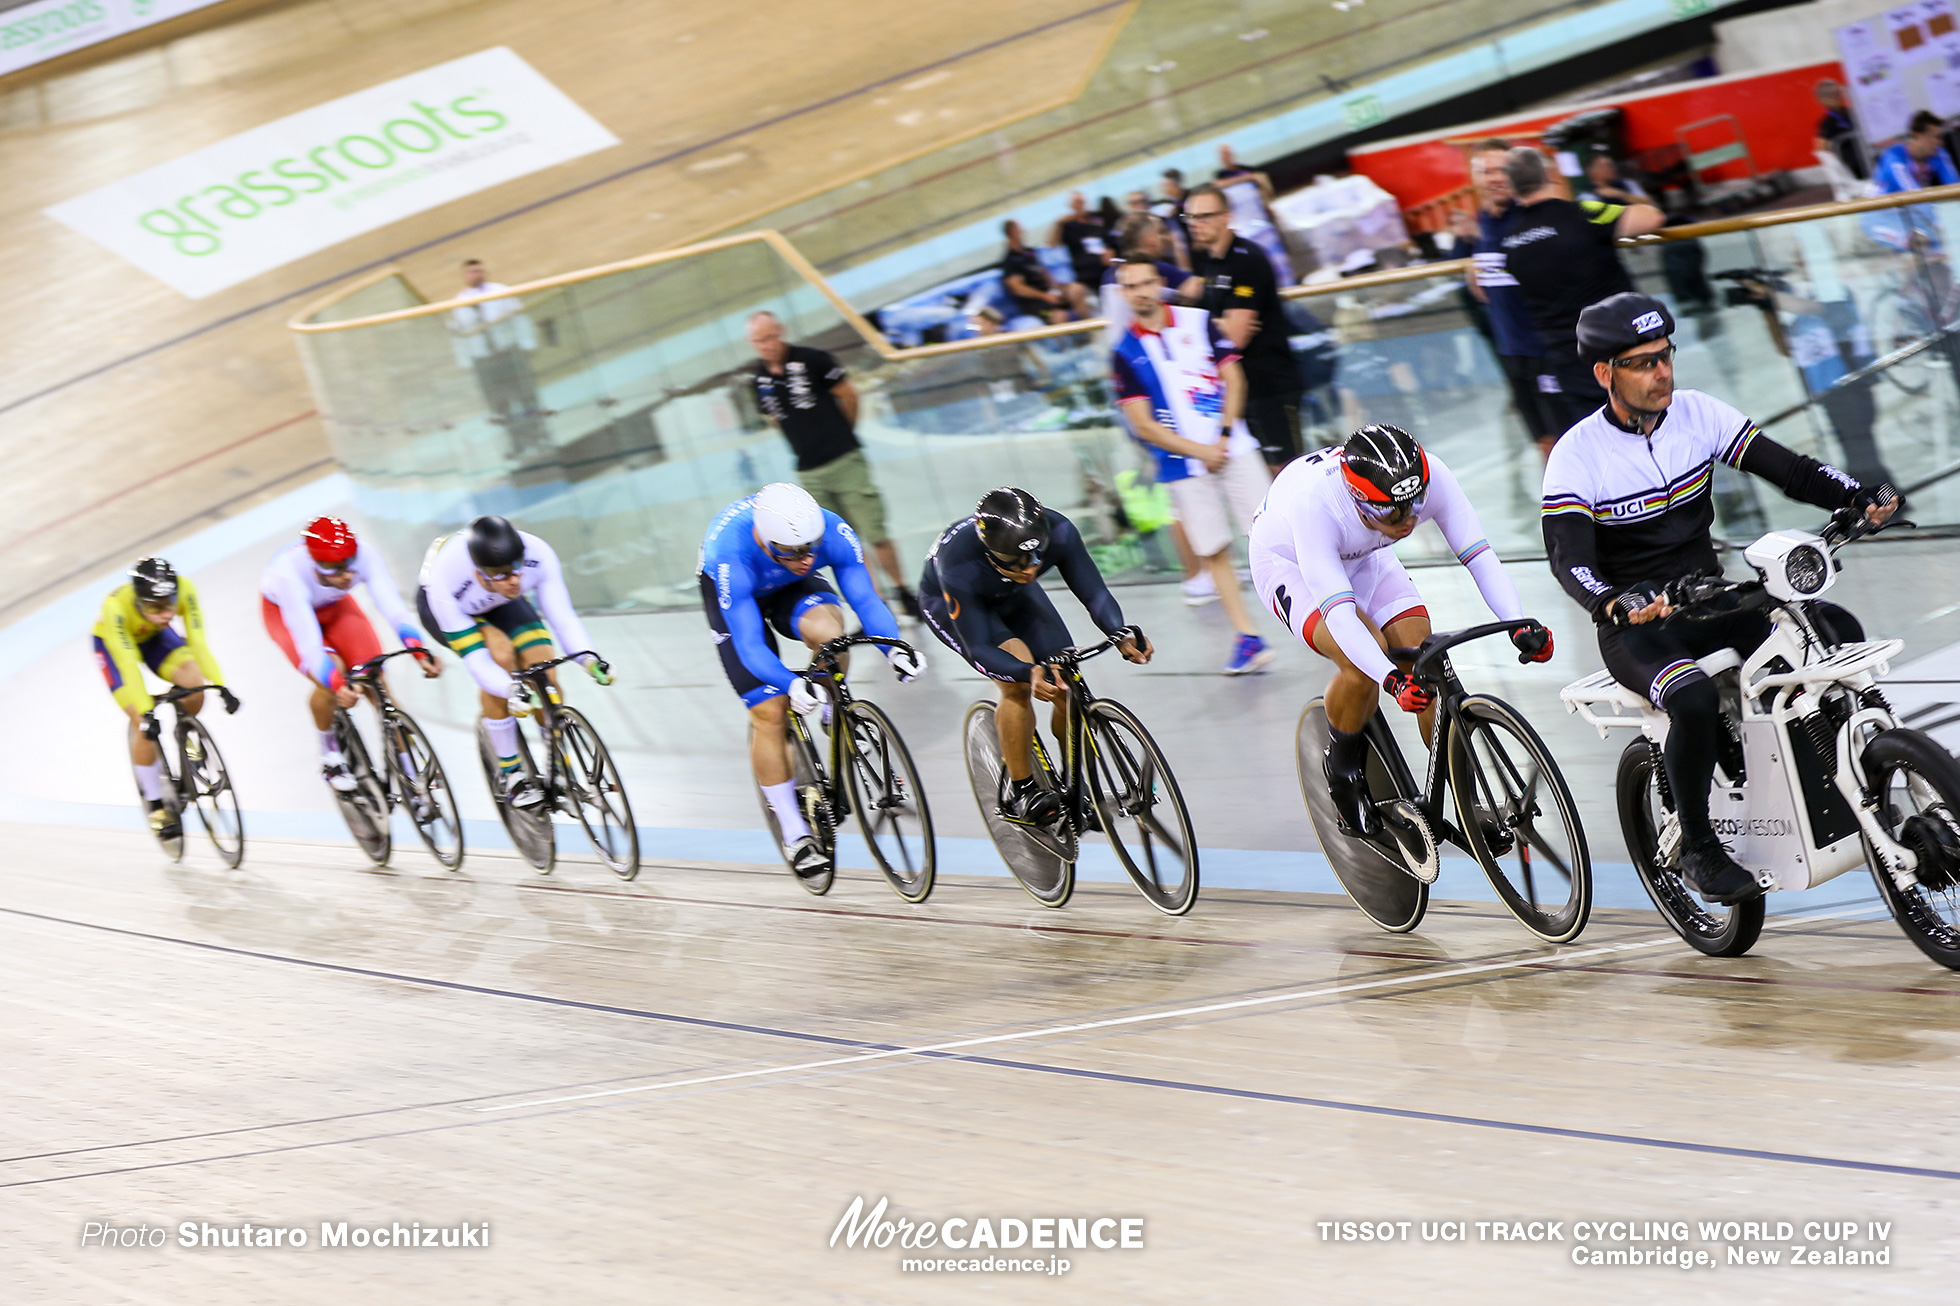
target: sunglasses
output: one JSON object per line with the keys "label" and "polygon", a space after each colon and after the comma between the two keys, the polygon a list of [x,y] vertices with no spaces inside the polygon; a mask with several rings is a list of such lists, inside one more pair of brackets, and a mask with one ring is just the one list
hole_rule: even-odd
{"label": "sunglasses", "polygon": [[1040,567],[1043,557],[1038,553],[1029,553],[1004,555],[988,550],[988,556],[997,569],[1004,571],[1021,571]]}
{"label": "sunglasses", "polygon": [[479,568],[480,574],[486,579],[492,581],[505,581],[517,576],[519,570],[515,567],[509,567],[500,569]]}
{"label": "sunglasses", "polygon": [[785,565],[802,561],[811,557],[815,553],[816,545],[812,543],[793,549],[784,549],[772,544],[765,544],[766,551],[773,560]]}
{"label": "sunglasses", "polygon": [[137,606],[140,613],[146,616],[151,616],[174,612],[177,605],[175,599],[165,601],[153,602],[139,600]]}
{"label": "sunglasses", "polygon": [[1188,221],[1204,221],[1224,217],[1229,213],[1229,209],[1224,209],[1204,211],[1195,211],[1186,209],[1182,215]]}
{"label": "sunglasses", "polygon": [[1659,351],[1632,357],[1615,358],[1610,361],[1612,367],[1635,372],[1649,372],[1664,364],[1671,364],[1677,351],[1675,346],[1670,345]]}
{"label": "sunglasses", "polygon": [[1356,498],[1355,502],[1359,510],[1372,520],[1389,525],[1399,525],[1408,520],[1420,511],[1426,499],[1426,492],[1408,502],[1400,504],[1392,503],[1382,504]]}
{"label": "sunglasses", "polygon": [[351,562],[346,562],[336,565],[315,562],[315,569],[318,574],[324,577],[338,577],[347,574],[351,568]]}

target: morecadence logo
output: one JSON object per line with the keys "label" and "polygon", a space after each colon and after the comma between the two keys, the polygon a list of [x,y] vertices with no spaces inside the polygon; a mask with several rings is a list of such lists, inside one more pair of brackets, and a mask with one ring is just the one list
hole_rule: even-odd
{"label": "morecadence logo", "polygon": [[497,47],[282,118],[47,209],[48,214],[193,298],[203,297],[328,246],[494,185],[618,143],[612,134],[509,49]]}

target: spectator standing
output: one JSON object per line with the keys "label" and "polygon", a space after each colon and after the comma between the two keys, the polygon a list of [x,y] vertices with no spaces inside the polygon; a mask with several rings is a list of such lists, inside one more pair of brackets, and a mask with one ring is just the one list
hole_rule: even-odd
{"label": "spectator standing", "polygon": [[1036,253],[1024,243],[1019,223],[1011,219],[1003,223],[1002,230],[1007,242],[1007,250],[1000,267],[1004,288],[1021,316],[1031,316],[1050,324],[1069,321],[1071,307],[1078,316],[1088,316],[1086,294],[1081,286],[1071,283],[1067,288],[1057,288]]}
{"label": "spectator standing", "polygon": [[1530,312],[1516,281],[1507,268],[1507,254],[1500,244],[1501,228],[1515,201],[1503,167],[1511,147],[1501,139],[1488,139],[1477,146],[1470,158],[1471,179],[1479,197],[1469,282],[1473,293],[1484,305],[1492,343],[1512,395],[1513,404],[1532,441],[1547,447],[1555,434],[1541,404],[1537,380],[1539,358],[1546,352],[1532,325]]}
{"label": "spectator standing", "polygon": [[1845,101],[1842,88],[1838,82],[1829,78],[1818,81],[1815,88],[1815,96],[1825,111],[1818,124],[1814,143],[1816,150],[1833,152],[1852,175],[1859,180],[1869,180],[1870,173],[1857,126]]}
{"label": "spectator standing", "polygon": [[1304,385],[1289,339],[1289,326],[1272,266],[1264,252],[1234,233],[1230,207],[1218,187],[1204,183],[1187,193],[1184,213],[1193,233],[1192,272],[1204,282],[1203,305],[1239,354],[1247,388],[1245,419],[1269,466],[1280,467],[1300,453],[1300,407]]}
{"label": "spectator standing", "polygon": [[518,297],[511,294],[509,286],[489,280],[485,264],[471,258],[462,264],[464,290],[457,298],[469,300],[446,315],[458,364],[473,370],[493,421],[509,432],[513,456],[520,457],[550,441],[542,419],[549,415],[540,402],[528,354],[538,345],[536,330]]}
{"label": "spectator standing", "polygon": [[1112,352],[1111,370],[1120,408],[1133,433],[1152,447],[1158,460],[1158,481],[1169,486],[1173,505],[1190,545],[1212,577],[1224,612],[1237,634],[1224,674],[1234,675],[1257,671],[1275,656],[1258,635],[1242,597],[1232,550],[1234,539],[1246,535],[1271,480],[1258,446],[1241,418],[1248,390],[1237,350],[1203,309],[1167,306],[1161,297],[1164,287],[1154,263],[1138,261],[1118,265],[1118,282],[1132,314],[1132,326]]}
{"label": "spectator standing", "polygon": [[921,620],[917,598],[906,585],[887,527],[885,506],[854,430],[859,398],[842,365],[826,351],[787,343],[780,320],[766,310],[750,316],[747,337],[758,360],[749,373],[758,409],[781,431],[797,458],[797,480],[821,506],[843,518],[869,547],[892,585],[903,613],[912,621]]}
{"label": "spectator standing", "polygon": [[1196,304],[1203,294],[1203,281],[1170,259],[1171,245],[1168,223],[1148,213],[1132,213],[1117,229],[1117,244],[1122,258],[1105,269],[1100,285],[1100,312],[1109,324],[1107,330],[1112,348],[1129,323],[1127,303],[1118,284],[1118,271],[1125,261],[1150,262],[1156,267],[1163,283],[1163,296],[1166,302]]}
{"label": "spectator standing", "polygon": [[1505,267],[1519,289],[1542,349],[1536,377],[1549,435],[1539,440],[1544,453],[1560,435],[1604,403],[1592,366],[1577,353],[1576,324],[1581,310],[1614,294],[1632,291],[1632,282],[1618,254],[1615,240],[1656,231],[1666,219],[1660,210],[1650,205],[1567,200],[1558,194],[1542,153],[1525,145],[1508,151],[1503,170],[1515,198],[1499,229],[1497,246],[1505,255]]}
{"label": "spectator standing", "polygon": [[1233,226],[1236,234],[1264,251],[1271,262],[1279,285],[1290,287],[1296,280],[1291,262],[1271,210],[1275,192],[1267,174],[1240,165],[1230,145],[1219,145],[1218,152],[1220,166],[1214,178],[1233,212]]}

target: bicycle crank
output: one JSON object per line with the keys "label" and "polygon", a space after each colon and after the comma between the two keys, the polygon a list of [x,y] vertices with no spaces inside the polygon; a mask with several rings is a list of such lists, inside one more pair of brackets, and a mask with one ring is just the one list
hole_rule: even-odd
{"label": "bicycle crank", "polygon": [[1414,803],[1397,797],[1377,804],[1383,827],[1381,842],[1391,845],[1405,869],[1412,877],[1425,884],[1434,884],[1440,870],[1440,854],[1435,838],[1421,812]]}

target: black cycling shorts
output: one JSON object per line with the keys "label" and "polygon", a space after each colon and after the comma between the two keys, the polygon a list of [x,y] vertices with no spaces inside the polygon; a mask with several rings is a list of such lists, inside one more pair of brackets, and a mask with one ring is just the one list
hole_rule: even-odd
{"label": "black cycling shorts", "polygon": [[[1035,662],[1040,662],[1074,644],[1065,623],[1040,584],[1019,586],[1010,598],[962,614],[962,625],[971,630],[977,622],[985,633],[976,637],[995,649],[1014,637],[1027,644]],[[989,679],[998,679],[967,650],[951,618],[942,593],[930,588],[919,595],[923,615],[936,637]]]}
{"label": "black cycling shorts", "polygon": [[[754,600],[764,620],[764,638],[771,652],[779,652],[776,635],[800,641],[795,623],[807,606],[840,603],[833,587],[819,575],[812,574]],[[746,706],[753,707],[765,699],[779,695],[782,691],[757,677],[741,659],[723,613],[714,579],[703,572],[699,578],[704,608],[726,676]]]}
{"label": "black cycling shorts", "polygon": [[[1734,648],[1746,658],[1768,637],[1772,626],[1768,614],[1760,610],[1747,610],[1701,620],[1672,619],[1635,626],[1598,626],[1598,643],[1604,665],[1618,683],[1647,697],[1649,701],[1665,709],[1667,696],[1682,686],[1706,678],[1694,660],[1725,648]],[[1836,605],[1815,600],[1804,606],[1824,637],[1834,643],[1862,640],[1864,631],[1854,615]]]}
{"label": "black cycling shorts", "polygon": [[516,597],[476,615],[470,628],[464,631],[443,631],[436,620],[428,601],[426,586],[417,590],[416,609],[419,620],[434,642],[445,646],[461,657],[485,646],[480,629],[485,626],[493,627],[507,636],[517,651],[550,644],[551,637],[547,627],[531,603],[524,597]]}

